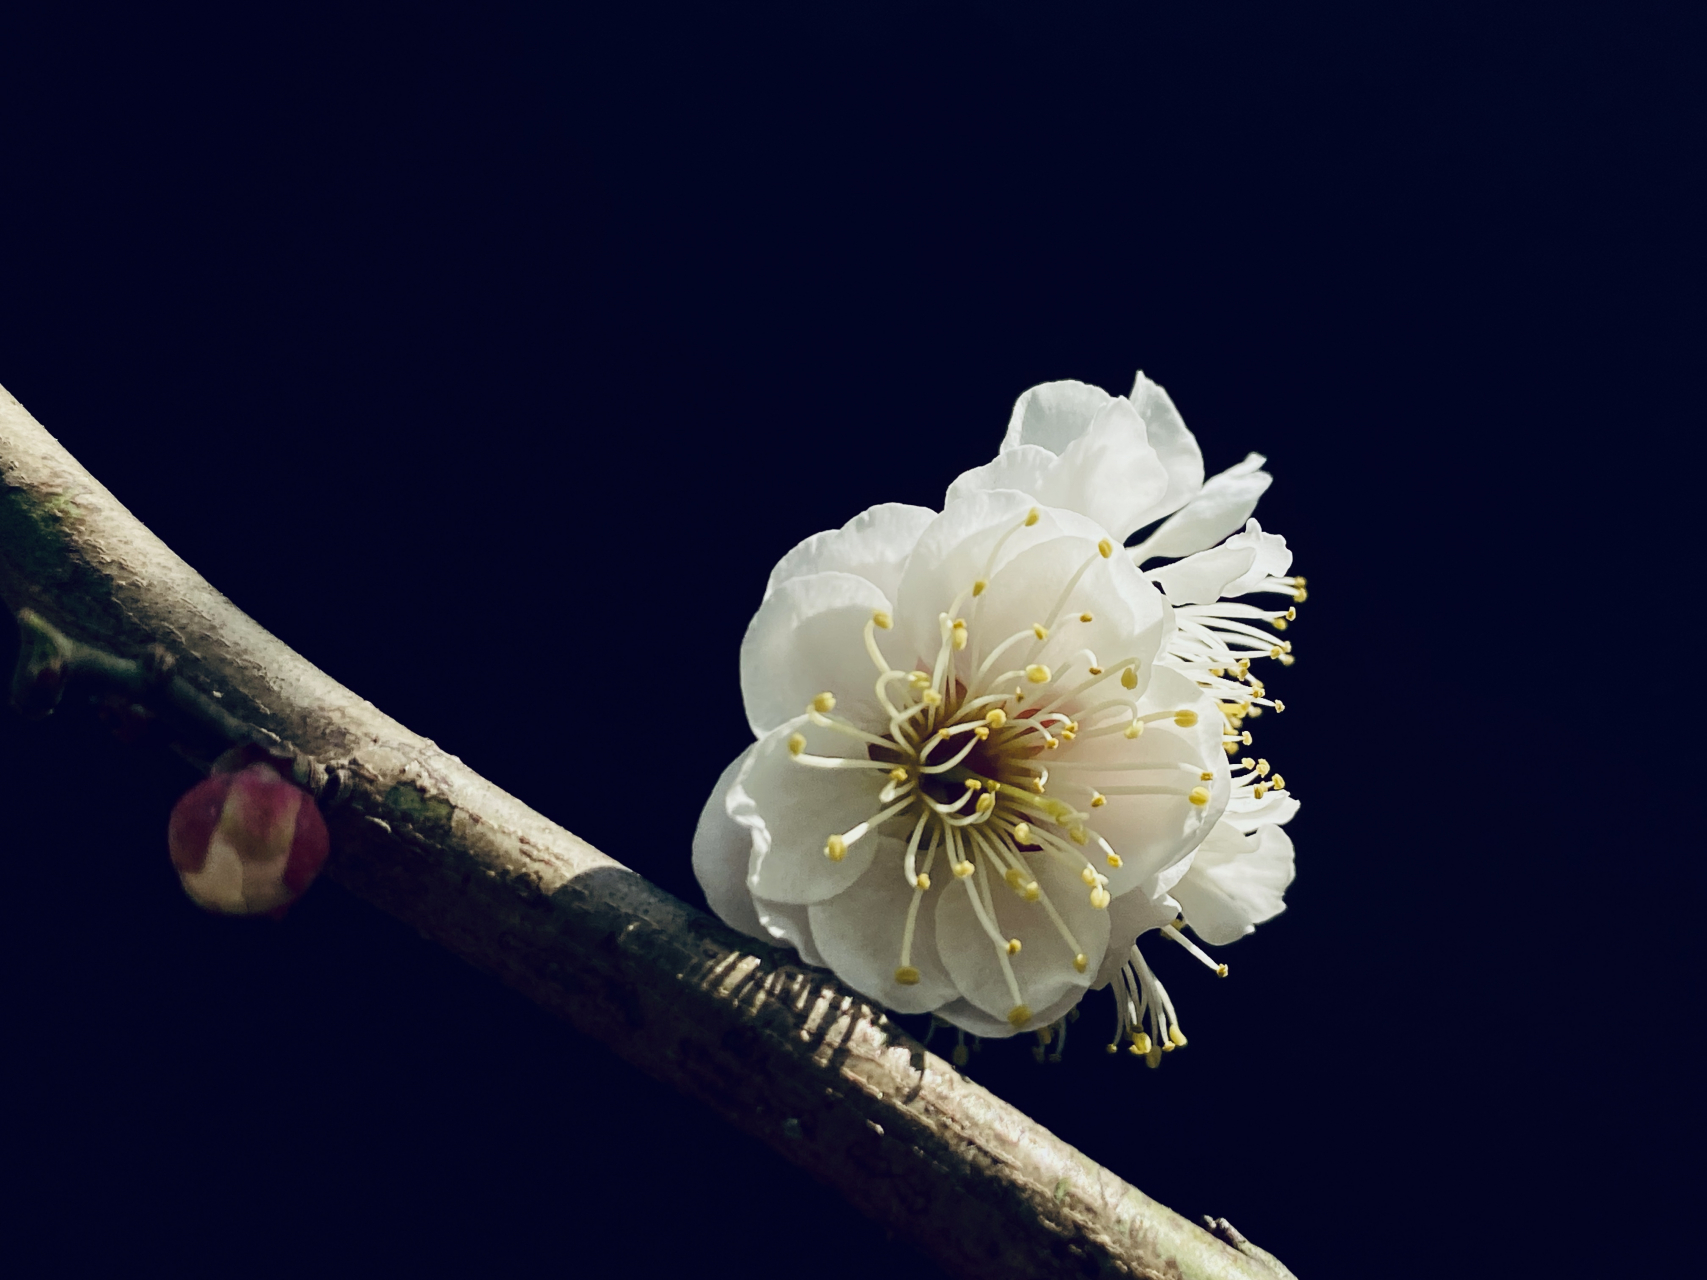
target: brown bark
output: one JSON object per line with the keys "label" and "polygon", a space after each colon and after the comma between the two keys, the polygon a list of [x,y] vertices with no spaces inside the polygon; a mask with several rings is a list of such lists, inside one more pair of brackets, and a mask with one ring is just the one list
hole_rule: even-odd
{"label": "brown bark", "polygon": [[155,538],[0,387],[0,596],[13,612],[29,607],[74,639],[124,657],[143,657],[157,644],[177,660],[171,670],[269,745],[299,754],[348,781],[328,816],[334,842],[329,871],[342,884],[506,981],[648,1073],[698,1099],[907,1239],[953,1274],[984,1277],[1123,1276],[1272,1280],[1273,1272],[1125,1183],[959,1073],[826,973],[801,965],[792,951],[759,944],[680,902],[533,811],[331,679],[247,617]]}

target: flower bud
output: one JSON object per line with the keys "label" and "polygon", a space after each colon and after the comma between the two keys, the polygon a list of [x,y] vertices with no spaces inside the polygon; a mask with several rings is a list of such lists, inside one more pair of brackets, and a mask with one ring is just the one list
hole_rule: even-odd
{"label": "flower bud", "polygon": [[312,797],[281,775],[277,766],[266,758],[245,763],[246,753],[230,753],[215,765],[215,773],[189,791],[176,803],[169,822],[168,841],[172,862],[189,897],[206,910],[230,915],[279,914],[305,892],[326,859],[330,845],[326,825]]}

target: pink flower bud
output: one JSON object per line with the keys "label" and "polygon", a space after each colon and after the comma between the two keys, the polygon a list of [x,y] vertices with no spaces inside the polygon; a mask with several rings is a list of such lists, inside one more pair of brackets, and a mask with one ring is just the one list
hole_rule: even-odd
{"label": "pink flower bud", "polygon": [[[277,914],[301,896],[318,873],[330,850],[326,825],[311,795],[284,778],[273,763],[262,759],[231,771],[217,770],[176,803],[169,822],[168,839],[172,862],[190,899],[207,910],[231,915]],[[238,765],[243,757],[235,755],[221,764]]]}

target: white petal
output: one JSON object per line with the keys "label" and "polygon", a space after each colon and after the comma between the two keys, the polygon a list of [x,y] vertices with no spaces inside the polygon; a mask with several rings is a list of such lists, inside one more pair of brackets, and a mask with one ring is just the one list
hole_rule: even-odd
{"label": "white petal", "polygon": [[[1032,870],[1089,961],[1089,970],[1081,975],[1073,965],[1074,954],[1053,924],[1041,902],[1027,902],[992,874],[990,887],[995,926],[1003,938],[1019,938],[1023,950],[1008,959],[1019,984],[1022,1000],[1034,1013],[1028,1028],[1043,1025],[1037,1020],[1052,1005],[1087,988],[1109,941],[1108,912],[1091,907],[1087,888],[1065,861],[1038,853],[1027,857]],[[1014,1004],[992,941],[979,922],[967,893],[977,876],[946,882],[936,904],[938,947],[944,964],[962,996],[989,1016],[1005,1019]]]}
{"label": "white petal", "polygon": [[889,611],[889,598],[867,578],[844,572],[832,571],[786,580],[765,599],[749,625],[740,653],[741,686],[747,715],[755,736],[761,736],[800,713],[820,691],[834,692],[840,713],[862,725],[886,723],[871,689],[877,674],[864,648],[863,628],[877,610]]}
{"label": "white petal", "polygon": [[[960,596],[963,608],[973,600],[969,592],[976,579],[993,577],[994,572],[1029,547],[1067,533],[1087,539],[1090,546],[1105,534],[1100,527],[1077,513],[1047,508],[1027,493],[1001,490],[970,493],[948,505],[922,534],[905,567],[896,599],[895,629],[878,637],[886,658],[900,670],[912,670],[916,661],[927,666],[934,662],[940,643],[938,617]],[[1022,527],[1022,522],[1034,507],[1040,515],[1034,526]],[[1000,555],[992,563],[991,554],[1000,544]]]}
{"label": "white petal", "polygon": [[1245,530],[1227,539],[1222,545],[1227,548],[1238,547],[1249,547],[1256,551],[1250,570],[1223,587],[1221,593],[1222,597],[1235,597],[1253,590],[1269,578],[1284,576],[1291,567],[1292,553],[1287,546],[1284,537],[1263,532],[1258,521],[1252,517],[1247,523]]}
{"label": "white petal", "polygon": [[[1059,537],[1026,549],[990,577],[987,589],[967,610],[972,642],[966,656],[983,655],[1015,634],[1043,623],[1052,629],[1044,642],[1027,639],[1005,651],[992,675],[1038,662],[1050,668],[1069,687],[1086,679],[1092,660],[1079,655],[1086,649],[1104,666],[1137,658],[1141,672],[1149,672],[1163,639],[1163,602],[1124,558],[1101,558],[1094,543],[1080,537]],[[1082,567],[1086,569],[1053,619],[1046,615],[1062,597],[1063,588]],[[1106,701],[1114,685],[1104,683],[1094,698]]]}
{"label": "white petal", "polygon": [[1085,514],[1107,530],[1118,545],[1146,521],[1143,514],[1157,505],[1169,487],[1169,476],[1147,439],[1145,422],[1123,396],[1104,405],[1084,432],[1063,451],[1037,495],[1047,504]]}
{"label": "white petal", "polygon": [[1190,502],[1166,521],[1147,539],[1132,550],[1131,556],[1138,565],[1152,558],[1186,556],[1209,547],[1242,526],[1271,482],[1273,477],[1259,469],[1267,459],[1253,452],[1242,462],[1210,479]]}
{"label": "white petal", "polygon": [[783,557],[771,573],[765,592],[767,598],[780,584],[791,579],[829,571],[850,573],[866,578],[892,599],[899,584],[901,568],[922,531],[938,513],[926,508],[896,503],[874,506],[854,517],[839,529],[822,532],[805,539]]}
{"label": "white petal", "polygon": [[[1169,721],[1152,722],[1138,739],[1128,741],[1121,733],[1075,742],[1064,748],[1051,790],[1074,785],[1101,790],[1107,803],[1093,811],[1087,825],[1106,840],[1123,862],[1119,868],[1097,867],[1109,877],[1109,891],[1118,897],[1145,885],[1160,893],[1152,879],[1184,857],[1209,833],[1227,806],[1231,789],[1227,758],[1220,745],[1224,719],[1213,697],[1178,671],[1159,665],[1139,706],[1140,712],[1185,709],[1197,712],[1197,723],[1185,729]],[[1117,789],[1126,786],[1162,786],[1175,789],[1177,794],[1121,795]],[[1209,802],[1201,807],[1190,803],[1188,792],[1199,785],[1209,789]],[[1173,769],[1122,769],[1116,766],[1135,763],[1179,765]],[[1084,807],[1088,793],[1062,789],[1063,798]],[[1214,775],[1207,783],[1200,777],[1204,771]]]}
{"label": "white petal", "polygon": [[1284,824],[1297,814],[1301,804],[1287,792],[1270,792],[1261,799],[1245,798],[1231,801],[1223,819],[1239,830],[1248,833],[1265,824]]}
{"label": "white petal", "polygon": [[[842,893],[809,907],[813,934],[830,968],[844,981],[868,997],[900,1013],[930,1012],[958,994],[937,953],[934,903],[927,896],[918,909],[909,960],[921,975],[916,985],[904,986],[894,982],[908,910],[914,891],[904,876],[905,841],[884,837],[869,870]],[[945,870],[932,873],[938,880],[954,880]],[[946,892],[952,885],[943,885],[936,892]]]}
{"label": "white petal", "polygon": [[1113,398],[1101,388],[1073,380],[1064,380],[1037,385],[1023,393],[1015,403],[1001,448],[1003,452],[1022,445],[1038,445],[1059,456],[1088,428],[1095,415]]}
{"label": "white petal", "polygon": [[1210,944],[1227,944],[1253,931],[1256,925],[1284,910],[1283,893],[1294,878],[1293,842],[1279,826],[1263,825],[1254,835],[1244,835],[1227,823],[1219,824],[1197,851],[1192,867],[1173,889],[1193,932]]}
{"label": "white petal", "polygon": [[1230,585],[1250,573],[1257,560],[1259,549],[1256,545],[1223,545],[1209,550],[1197,552],[1160,569],[1146,572],[1173,605],[1216,602]]}
{"label": "white petal", "polygon": [[1127,960],[1131,946],[1143,933],[1169,925],[1179,914],[1179,904],[1166,894],[1153,898],[1145,893],[1136,890],[1114,897],[1108,909],[1110,919],[1110,942],[1092,986],[1099,990],[1107,986]]}
{"label": "white petal", "polygon": [[814,727],[802,716],[777,728],[756,743],[728,793],[727,808],[731,817],[749,831],[752,845],[746,885],[753,896],[784,904],[807,904],[829,898],[847,888],[870,865],[877,842],[870,836],[856,841],[838,863],[825,855],[826,838],[849,830],[881,809],[877,796],[886,776],[881,770],[812,769],[791,757],[786,742],[793,731],[805,734],[811,754],[865,759],[864,746],[850,737]]}
{"label": "white petal", "polygon": [[1034,495],[1040,493],[1058,459],[1055,454],[1037,445],[1021,445],[1001,452],[990,462],[962,473],[951,485],[945,497],[945,507],[977,493],[999,490],[1011,490]]}
{"label": "white petal", "polygon": [[794,947],[804,962],[813,966],[827,967],[825,960],[815,943],[815,938],[809,920],[809,906],[777,903],[762,899],[753,899],[760,924],[772,937]]}
{"label": "white petal", "polygon": [[753,840],[749,829],[736,821],[726,809],[729,792],[753,751],[750,746],[723,771],[701,813],[692,843],[692,866],[713,912],[727,924],[748,935],[763,938],[770,936],[761,924],[746,885]]}
{"label": "white petal", "polygon": [[1085,991],[1075,988],[1070,990],[1052,1004],[1041,1009],[1034,1009],[1032,1019],[1022,1028],[1016,1028],[1004,1019],[989,1015],[964,998],[957,999],[933,1011],[937,1017],[972,1035],[989,1039],[1007,1038],[1017,1034],[1033,1032],[1059,1019],[1083,999]]}
{"label": "white petal", "polygon": [[1141,528],[1179,509],[1203,488],[1204,468],[1198,444],[1165,390],[1138,371],[1129,397],[1131,404],[1145,423],[1147,439],[1168,477],[1168,486],[1162,497],[1149,508],[1139,513],[1137,527]]}

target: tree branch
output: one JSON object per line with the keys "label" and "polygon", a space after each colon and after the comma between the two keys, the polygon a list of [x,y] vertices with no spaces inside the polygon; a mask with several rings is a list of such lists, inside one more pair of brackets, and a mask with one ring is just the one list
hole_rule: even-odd
{"label": "tree branch", "polygon": [[233,606],[142,525],[0,387],[0,597],[15,614],[30,610],[42,619],[19,662],[60,681],[81,669],[174,706],[189,724],[299,758],[299,777],[340,801],[327,815],[334,842],[328,872],[354,892],[408,922],[769,1145],[956,1274],[981,1277],[1126,1276],[1211,1280],[1273,1280],[1274,1271],[1150,1199],[955,1071],[830,975],[802,965],[792,951],[757,943],[678,901],[533,811],[319,671]]}

